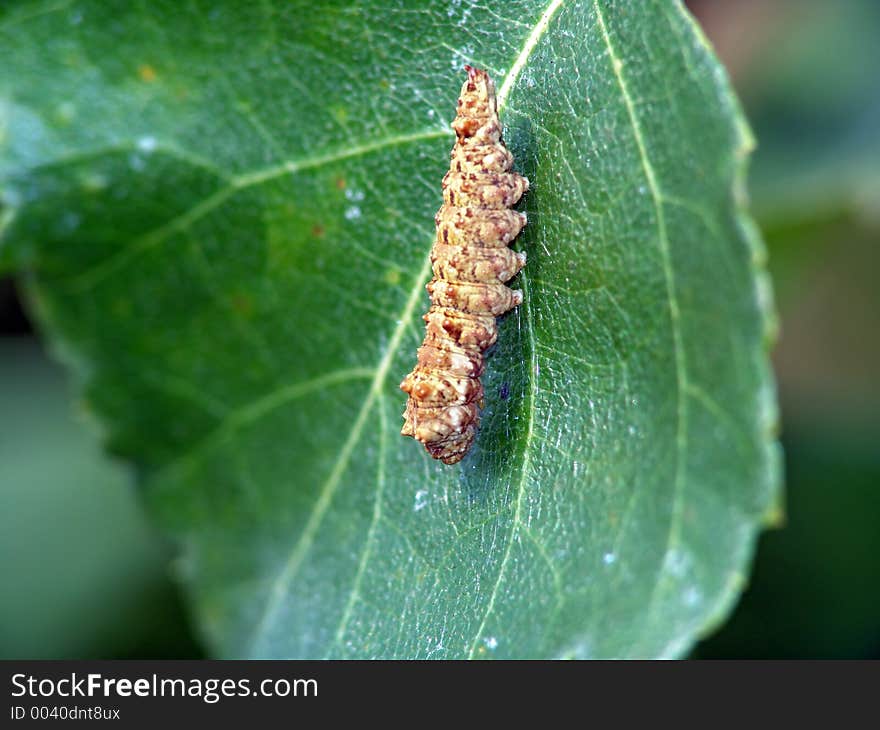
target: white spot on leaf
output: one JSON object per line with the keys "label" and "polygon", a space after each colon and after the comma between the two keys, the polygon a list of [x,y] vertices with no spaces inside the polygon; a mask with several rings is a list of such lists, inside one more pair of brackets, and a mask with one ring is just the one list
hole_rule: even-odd
{"label": "white spot on leaf", "polygon": [[155,150],[157,146],[157,141],[155,137],[151,136],[145,136],[137,139],[137,148],[143,152],[149,153]]}

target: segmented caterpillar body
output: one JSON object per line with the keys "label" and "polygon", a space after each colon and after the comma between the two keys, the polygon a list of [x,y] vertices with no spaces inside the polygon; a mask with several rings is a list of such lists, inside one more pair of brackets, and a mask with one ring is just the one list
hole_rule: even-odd
{"label": "segmented caterpillar body", "polygon": [[435,217],[436,236],[431,255],[433,280],[426,286],[433,303],[424,318],[427,332],[414,369],[401,383],[400,388],[409,395],[401,433],[422,443],[431,456],[448,464],[459,462],[471,447],[476,434],[484,392],[480,380],[484,367],[483,353],[497,340],[496,317],[522,303],[522,293],[503,285],[525,265],[526,256],[507,247],[526,224],[526,216],[511,209],[528,189],[528,179],[511,171],[513,156],[503,143],[494,85],[486,72],[465,65],[468,77],[462,88],[453,127],[458,138],[451,154],[451,166],[443,180],[443,204]]}

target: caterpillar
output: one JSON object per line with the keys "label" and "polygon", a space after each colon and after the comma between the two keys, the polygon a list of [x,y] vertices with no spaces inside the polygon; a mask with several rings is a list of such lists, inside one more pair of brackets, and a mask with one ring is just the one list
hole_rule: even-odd
{"label": "caterpillar", "polygon": [[420,441],[432,457],[450,465],[464,458],[476,436],[484,393],[480,378],[484,369],[483,353],[497,340],[496,317],[521,304],[523,294],[504,285],[526,265],[526,255],[507,248],[526,224],[526,215],[510,209],[530,187],[526,178],[512,171],[513,156],[503,143],[494,84],[486,72],[465,65],[467,75],[457,104],[457,116],[451,124],[457,138],[451,154],[451,165],[442,182],[443,203],[435,217],[436,234],[431,253],[433,279],[426,285],[432,303],[424,318],[427,333],[417,353],[417,365],[399,385],[408,395],[401,434]]}

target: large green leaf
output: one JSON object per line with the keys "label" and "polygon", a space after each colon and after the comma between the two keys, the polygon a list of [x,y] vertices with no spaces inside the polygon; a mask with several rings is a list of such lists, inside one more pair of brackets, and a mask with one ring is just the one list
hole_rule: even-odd
{"label": "large green leaf", "polygon": [[[742,585],[757,529],[776,509],[778,472],[773,440],[775,405],[766,354],[770,302],[759,241],[742,209],[743,166],[751,142],[722,70],[678,2],[439,2],[392,8],[386,3],[229,2],[200,4],[79,2],[17,6],[2,19],[4,125],[5,260],[27,271],[34,307],[84,379],[86,399],[106,424],[109,445],[141,466],[152,508],[183,542],[182,575],[209,646],[221,656],[372,657],[561,657],[678,655],[724,615]],[[526,302],[505,320],[485,378],[488,396],[476,449],[455,468],[432,462],[417,443],[398,436],[404,399],[396,385],[413,364],[421,330],[434,213],[452,139],[449,127],[465,61],[488,68],[498,80],[506,137],[532,187],[524,204],[531,223],[519,242],[530,262],[518,281]]]}

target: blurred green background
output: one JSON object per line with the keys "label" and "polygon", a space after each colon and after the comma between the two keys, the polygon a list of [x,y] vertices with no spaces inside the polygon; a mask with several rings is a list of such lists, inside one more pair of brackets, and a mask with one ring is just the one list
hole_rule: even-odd
{"label": "blurred green background", "polygon": [[[751,176],[752,205],[768,246],[780,322],[780,338],[774,354],[782,411],[787,500],[785,526],[762,535],[750,584],[729,622],[692,652],[698,658],[880,657],[880,290],[876,283],[880,249],[880,4],[875,0],[705,0],[688,2],[731,73],[758,140]],[[99,427],[80,411],[65,376],[33,332],[12,281],[0,280],[0,553],[0,583],[5,587],[0,608],[0,658],[195,657],[201,655],[172,576],[174,555],[141,514],[136,487],[125,466],[101,454]]]}

